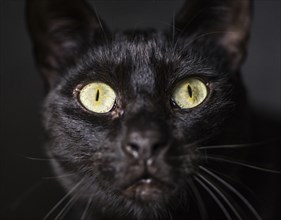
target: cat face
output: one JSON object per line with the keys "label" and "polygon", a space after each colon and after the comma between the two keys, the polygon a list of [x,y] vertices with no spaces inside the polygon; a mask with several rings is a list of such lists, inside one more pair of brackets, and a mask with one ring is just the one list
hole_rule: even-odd
{"label": "cat face", "polygon": [[[241,114],[245,100],[244,90],[238,74],[240,65],[244,57],[248,31],[249,2],[243,1],[214,2],[207,5],[208,11],[191,25],[186,26],[187,22],[201,10],[204,1],[188,1],[176,19],[176,27],[180,30],[174,36],[168,32],[145,31],[110,34],[101,24],[94,13],[82,2],[73,0],[73,4],[62,8],[63,1],[43,1],[47,10],[43,6],[41,12],[35,11],[37,2],[30,1],[30,15],[41,16],[45,29],[40,31],[38,22],[30,19],[30,28],[35,44],[38,64],[46,79],[49,90],[43,107],[44,123],[48,137],[47,151],[55,171],[60,175],[65,175],[61,183],[70,191],[78,189],[81,201],[95,200],[95,205],[109,211],[120,213],[130,213],[134,216],[156,216],[165,210],[184,203],[188,195],[188,185],[203,159],[197,147],[226,141],[235,141],[236,136],[232,134],[230,140],[228,132],[238,124],[237,115]],[[238,6],[241,12],[241,17],[235,19],[234,13]],[[225,16],[229,22],[221,21],[220,16]]]}

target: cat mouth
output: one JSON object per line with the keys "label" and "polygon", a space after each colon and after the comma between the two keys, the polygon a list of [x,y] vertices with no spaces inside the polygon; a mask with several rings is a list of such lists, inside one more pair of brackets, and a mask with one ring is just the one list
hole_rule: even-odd
{"label": "cat mouth", "polygon": [[133,199],[140,201],[153,201],[157,200],[162,197],[165,192],[169,190],[170,187],[166,184],[154,178],[143,178],[139,180],[124,188],[123,192],[122,190],[122,195],[126,197],[126,198]]}

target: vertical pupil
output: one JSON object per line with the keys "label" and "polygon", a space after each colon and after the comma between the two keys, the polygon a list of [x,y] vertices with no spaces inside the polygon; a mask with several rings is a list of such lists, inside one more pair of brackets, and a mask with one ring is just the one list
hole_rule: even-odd
{"label": "vertical pupil", "polygon": [[187,89],[188,93],[191,98],[192,98],[193,93],[192,90],[191,86],[189,85],[188,84]]}
{"label": "vertical pupil", "polygon": [[98,88],[96,95],[96,99],[94,100],[98,101],[99,99],[99,90]]}

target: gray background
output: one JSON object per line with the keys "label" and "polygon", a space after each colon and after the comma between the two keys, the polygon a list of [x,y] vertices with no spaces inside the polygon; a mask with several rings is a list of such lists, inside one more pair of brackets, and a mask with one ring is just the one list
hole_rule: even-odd
{"label": "gray background", "polygon": [[[39,111],[43,96],[42,83],[34,65],[29,37],[26,30],[24,18],[24,0],[1,0],[1,9],[1,43],[0,47],[1,57],[0,61],[1,75],[1,164],[1,203],[0,215],[1,219],[18,219],[18,215],[23,219],[37,219],[50,209],[51,202],[43,207],[42,200],[50,201],[56,196],[50,192],[37,198],[30,196],[38,189],[43,191],[41,184],[53,184],[52,179],[41,178],[52,175],[47,167],[47,161],[42,160],[31,160],[26,157],[44,158]],[[280,117],[281,99],[280,84],[281,80],[280,67],[280,0],[255,0],[255,15],[248,58],[243,68],[243,77],[248,90],[250,101],[257,110],[269,116]],[[98,13],[109,27],[115,29],[153,27],[166,28],[170,23],[174,14],[184,1],[165,1],[161,0],[141,1],[90,1],[95,6]]]}

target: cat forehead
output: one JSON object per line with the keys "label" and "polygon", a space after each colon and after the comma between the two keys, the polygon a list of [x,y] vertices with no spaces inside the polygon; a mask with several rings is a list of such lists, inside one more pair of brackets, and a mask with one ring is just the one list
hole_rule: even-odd
{"label": "cat forehead", "polygon": [[109,39],[105,39],[105,43],[100,45],[94,46],[90,49],[90,59],[96,62],[111,62],[112,64],[131,63],[134,67],[145,66],[152,66],[159,63],[163,65],[167,64],[179,67],[186,66],[197,68],[201,67],[201,61],[206,60],[216,54],[215,48],[214,44],[208,45],[208,41],[204,41],[207,43],[203,45],[202,42],[198,44],[194,43],[194,37],[174,38],[165,32],[148,30],[150,31],[134,31],[118,32]]}
{"label": "cat forehead", "polygon": [[192,52],[197,50],[192,49],[193,46],[191,44],[185,47],[183,42],[174,40],[168,35],[162,32],[136,32],[117,33],[108,41],[106,43],[94,46],[90,49],[85,60],[88,60],[90,64],[92,63],[93,67],[98,66],[112,66],[110,67],[126,66],[128,71],[135,72],[144,71],[157,73],[157,69],[165,67],[169,69],[178,68],[185,68],[189,67],[198,68],[195,63],[199,64],[200,55]]}
{"label": "cat forehead", "polygon": [[202,58],[198,49],[194,49],[194,45],[190,44],[185,47],[182,41],[174,41],[169,36],[162,32],[131,32],[127,33],[116,33],[110,40],[106,40],[104,44],[93,45],[88,51],[87,55],[81,58],[77,73],[90,80],[99,80],[115,84],[121,81],[126,82],[137,93],[144,90],[149,93],[155,91],[156,84],[164,87],[163,83],[171,84],[194,73],[202,72],[207,73],[208,65],[202,63]]}
{"label": "cat forehead", "polygon": [[93,47],[91,51],[95,59],[101,57],[101,58],[119,62],[130,59],[132,62],[139,63],[144,65],[149,63],[151,58],[156,58],[161,59],[170,48],[171,50],[171,45],[169,44],[169,40],[164,33],[158,32],[141,32],[137,31],[133,32],[129,31],[123,33],[119,32],[111,37],[110,41],[106,41],[106,43],[97,47]]}

